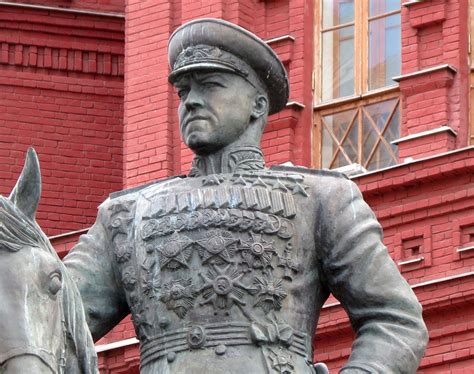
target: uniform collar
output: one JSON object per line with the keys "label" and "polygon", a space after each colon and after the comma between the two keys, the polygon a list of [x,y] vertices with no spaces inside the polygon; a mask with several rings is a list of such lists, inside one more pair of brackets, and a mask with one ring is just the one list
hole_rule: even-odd
{"label": "uniform collar", "polygon": [[242,146],[238,147],[226,148],[213,154],[202,156],[196,155],[192,163],[191,169],[188,175],[190,177],[206,176],[211,174],[230,173],[237,173],[245,171],[264,169],[265,165],[263,154],[260,148],[255,146]]}

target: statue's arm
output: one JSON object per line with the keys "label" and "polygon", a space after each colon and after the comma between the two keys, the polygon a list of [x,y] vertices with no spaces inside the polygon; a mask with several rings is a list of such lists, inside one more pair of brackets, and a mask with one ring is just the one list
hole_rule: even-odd
{"label": "statue's arm", "polygon": [[106,211],[102,206],[99,210],[96,222],[86,235],[82,235],[79,241],[65,258],[64,263],[76,283],[81,295],[88,324],[94,340],[97,341],[122,320],[129,312],[123,291],[116,279],[113,260],[111,256],[109,234],[106,229],[108,216]]}
{"label": "statue's arm", "polygon": [[328,189],[324,219],[326,223],[320,233],[324,251],[321,261],[326,281],[331,291],[340,302],[347,312],[356,335],[352,348],[352,353],[346,366],[342,369],[341,373],[415,373],[425,349],[427,340],[427,331],[421,315],[421,307],[410,287],[400,274],[382,242],[382,230],[373,212],[364,201],[358,188],[353,182],[339,178]]}

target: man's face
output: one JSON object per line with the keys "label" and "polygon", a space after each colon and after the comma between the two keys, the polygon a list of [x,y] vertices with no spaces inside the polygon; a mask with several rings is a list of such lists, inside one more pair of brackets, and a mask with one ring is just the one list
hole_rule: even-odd
{"label": "man's face", "polygon": [[243,78],[235,74],[222,72],[193,72],[180,77],[174,84],[180,97],[179,118],[181,135],[184,143],[196,153],[201,154],[212,153],[237,140],[245,131],[248,127],[257,94],[257,90]]}

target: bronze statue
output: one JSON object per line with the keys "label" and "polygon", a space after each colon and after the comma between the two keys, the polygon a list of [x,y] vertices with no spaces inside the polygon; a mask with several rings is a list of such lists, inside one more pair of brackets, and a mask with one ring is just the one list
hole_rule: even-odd
{"label": "bronze statue", "polygon": [[383,246],[381,228],[355,184],[336,172],[281,166],[266,169],[259,143],[268,115],[280,111],[287,103],[289,88],[286,73],[280,60],[264,42],[242,28],[222,20],[202,19],[187,23],[176,30],[169,41],[170,81],[176,88],[180,99],[179,114],[182,140],[197,154],[188,177],[176,177],[111,195],[100,207],[96,223],[64,260],[65,264],[81,293],[89,326],[95,340],[104,335],[131,311],[141,350],[141,374],[191,373],[228,374],[271,373],[302,374],[314,373],[312,340],[321,308],[331,292],[339,299],[346,310],[357,335],[350,358],[342,373],[415,373],[425,348],[427,335],[419,304]]}
{"label": "bronze statue", "polygon": [[380,226],[355,185],[336,172],[282,166],[266,169],[259,143],[268,115],[280,111],[286,104],[289,90],[287,76],[281,62],[266,44],[246,30],[222,20],[202,19],[182,25],[169,40],[170,80],[180,97],[179,116],[182,139],[197,154],[187,178],[172,178],[141,188],[114,194],[101,206],[96,224],[64,260],[81,290],[93,336],[99,339],[130,311],[141,343],[141,373],[312,373],[312,340],[321,307],[331,291],[339,299],[348,313],[357,336],[350,359],[342,372],[414,373],[424,350],[427,337],[420,306],[410,288],[400,275],[382,243]]}
{"label": "bronze statue", "polygon": [[36,223],[35,216],[41,192],[41,180],[36,153],[30,148],[23,171],[9,199],[0,195],[0,293],[2,297],[0,311],[0,372],[7,374],[31,373],[36,374],[98,374],[97,359],[92,339],[86,323],[79,292],[46,236]]}

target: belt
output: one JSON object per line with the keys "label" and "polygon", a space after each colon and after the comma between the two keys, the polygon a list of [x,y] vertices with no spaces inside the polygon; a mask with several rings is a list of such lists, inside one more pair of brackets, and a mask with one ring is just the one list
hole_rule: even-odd
{"label": "belt", "polygon": [[[167,332],[156,336],[142,343],[140,347],[141,365],[143,367],[152,362],[167,355],[168,362],[172,362],[176,357],[176,353],[204,348],[214,348],[217,355],[223,355],[229,346],[255,345],[261,345],[264,341],[257,338],[251,332],[252,326],[247,323],[215,323],[217,324],[200,325],[196,325],[181,329]],[[284,344],[288,350],[306,359],[309,357],[306,347],[306,334],[297,331],[293,331],[291,339],[287,339]],[[279,341],[273,340],[269,341],[265,339],[265,344],[279,344]]]}

